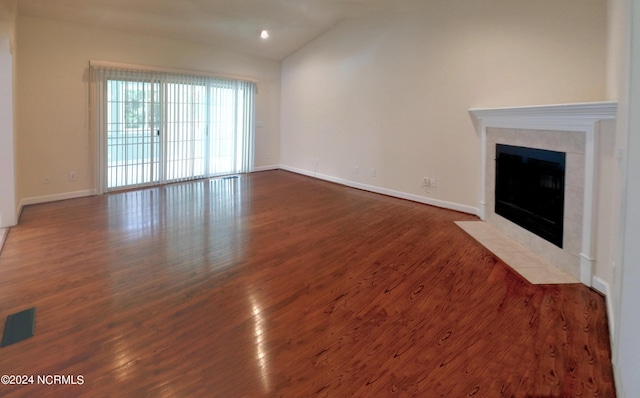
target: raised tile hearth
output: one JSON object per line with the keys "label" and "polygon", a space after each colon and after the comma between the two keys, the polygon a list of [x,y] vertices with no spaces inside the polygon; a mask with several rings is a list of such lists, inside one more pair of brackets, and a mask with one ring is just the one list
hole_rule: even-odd
{"label": "raised tile hearth", "polygon": [[528,281],[533,284],[565,284],[580,283],[580,281],[537,255],[530,250],[511,239],[501,232],[484,221],[461,221],[455,223],[463,230],[493,253],[497,257]]}

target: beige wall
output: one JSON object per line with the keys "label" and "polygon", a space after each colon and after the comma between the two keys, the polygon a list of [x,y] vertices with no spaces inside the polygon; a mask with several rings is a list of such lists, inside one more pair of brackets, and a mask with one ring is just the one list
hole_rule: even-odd
{"label": "beige wall", "polygon": [[607,0],[607,100],[616,100],[624,93],[619,93],[622,84],[624,84],[625,62],[628,41],[627,41],[629,13],[627,7],[626,0]]}
{"label": "beige wall", "polygon": [[[18,17],[18,43],[19,55],[17,65],[19,72],[17,83],[17,188],[19,200],[95,189],[94,174],[95,154],[90,145],[88,118],[88,60],[99,60],[204,71],[251,77],[259,80],[256,108],[257,120],[264,122],[264,126],[256,129],[256,167],[278,163],[279,147],[280,63],[201,45],[60,22],[46,19]],[[68,180],[69,171],[77,171],[77,180],[73,182]],[[49,176],[50,184],[43,184],[43,176]]]}
{"label": "beige wall", "polygon": [[[453,0],[427,2],[409,13],[346,20],[284,60],[282,68],[281,143],[281,163],[285,166],[353,182],[475,207],[479,204],[479,141],[467,111],[471,108],[578,102],[604,100],[606,93],[606,0],[541,0]],[[424,176],[436,178],[437,186],[428,193],[420,186]],[[376,177],[371,176],[371,169],[376,169]]]}

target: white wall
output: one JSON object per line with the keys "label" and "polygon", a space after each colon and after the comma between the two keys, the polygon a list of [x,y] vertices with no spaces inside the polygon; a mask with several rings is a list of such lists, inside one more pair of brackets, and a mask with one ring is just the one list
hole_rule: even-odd
{"label": "white wall", "polygon": [[612,239],[618,219],[613,210],[620,207],[613,205],[617,197],[614,192],[615,186],[612,176],[617,168],[617,162],[615,158],[615,147],[616,125],[615,119],[599,122],[598,129],[597,158],[596,160],[597,168],[595,185],[596,193],[594,205],[596,210],[596,218],[594,222],[595,233],[594,250],[593,254],[595,258],[593,273],[593,277],[599,279],[592,285],[606,295],[610,294],[610,289],[614,281],[614,276],[612,264],[615,258],[615,252],[617,245]]}
{"label": "white wall", "polygon": [[621,244],[618,266],[620,270],[613,294],[616,308],[614,318],[619,326],[613,340],[614,369],[619,397],[636,397],[640,391],[640,339],[640,317],[637,310],[640,299],[640,246],[640,206],[640,181],[637,174],[640,169],[640,96],[640,4],[631,0],[624,3],[630,19],[621,19],[617,22],[625,25],[630,36],[623,38],[628,45],[617,62],[627,66],[621,68],[623,72],[618,92],[622,113],[619,112],[618,144],[624,155],[621,174],[623,179],[623,184],[621,188],[622,208],[620,215]]}
{"label": "white wall", "polygon": [[[284,60],[282,65],[281,162],[283,166],[354,182],[473,207],[478,206],[479,178],[479,142],[467,111],[471,107],[492,107],[604,100],[606,92],[606,1],[541,0],[452,0],[427,2],[407,13],[346,20]],[[437,186],[428,193],[420,186],[424,176],[436,178]],[[376,177],[371,176],[371,169],[376,169]]]}
{"label": "white wall", "polygon": [[[18,198],[23,201],[94,189],[96,185],[94,180],[95,152],[90,145],[88,118],[88,60],[98,60],[195,70],[251,77],[259,80],[256,101],[256,118],[265,125],[256,129],[256,156],[255,163],[257,167],[279,163],[280,63],[202,45],[60,22],[53,20],[19,16],[18,21],[18,37],[17,120],[17,184]],[[77,171],[77,181],[68,181],[69,171]],[[50,184],[42,184],[45,176],[49,177]]]}
{"label": "white wall", "polygon": [[640,150],[638,141],[640,125],[640,114],[629,111],[640,107],[640,89],[637,77],[640,72],[640,10],[632,0],[608,0],[608,67],[607,72],[608,84],[607,99],[618,100],[618,106],[615,141],[615,159],[610,177],[611,242],[613,272],[610,293],[607,297],[609,322],[614,328],[611,338],[614,369],[618,397],[635,397],[640,389],[640,381],[638,377],[640,366],[640,345],[637,337],[640,333],[640,318],[636,308],[640,298],[637,288],[640,284],[638,242],[640,238],[637,203],[639,202],[637,172],[640,159]]}
{"label": "white wall", "polygon": [[17,223],[16,210],[16,195],[14,141],[14,98],[13,94],[14,58],[12,51],[12,43],[14,34],[15,16],[15,5],[2,1],[0,5],[0,228],[10,227]]}

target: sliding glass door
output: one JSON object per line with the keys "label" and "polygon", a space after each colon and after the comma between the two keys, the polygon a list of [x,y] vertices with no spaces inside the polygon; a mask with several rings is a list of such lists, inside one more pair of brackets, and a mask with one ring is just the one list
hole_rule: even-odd
{"label": "sliding glass door", "polygon": [[161,129],[160,84],[142,81],[114,80],[109,79],[107,83],[107,140],[106,151],[107,189],[114,189],[132,186],[155,184],[160,181],[160,135]]}
{"label": "sliding glass door", "polygon": [[102,149],[100,165],[102,191],[114,190],[251,171],[253,166],[254,108],[255,84],[243,81],[202,77],[94,68],[91,73],[96,91],[97,123],[99,134],[99,145]]}

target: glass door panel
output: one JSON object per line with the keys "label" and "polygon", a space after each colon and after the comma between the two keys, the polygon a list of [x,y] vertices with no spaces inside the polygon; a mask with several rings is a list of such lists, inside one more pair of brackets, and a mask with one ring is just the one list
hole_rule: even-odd
{"label": "glass door panel", "polygon": [[159,177],[161,125],[160,88],[159,83],[127,80],[107,80],[107,190],[120,189],[124,187],[154,184],[159,181]]}

